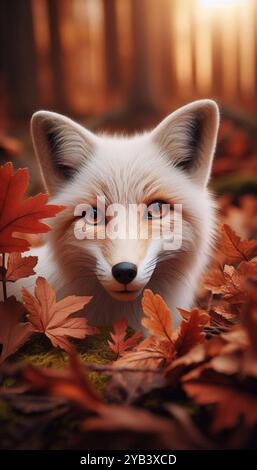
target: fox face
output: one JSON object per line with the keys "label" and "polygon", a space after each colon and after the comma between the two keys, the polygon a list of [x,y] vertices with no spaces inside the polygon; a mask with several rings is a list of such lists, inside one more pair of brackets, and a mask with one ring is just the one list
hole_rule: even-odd
{"label": "fox face", "polygon": [[217,105],[212,100],[201,100],[192,103],[171,114],[150,132],[128,137],[120,136],[96,135],[69,119],[56,113],[41,111],[34,114],[31,125],[33,142],[45,185],[55,203],[65,204],[66,209],[56,217],[49,240],[49,247],[57,264],[57,283],[70,287],[72,293],[94,294],[104,291],[112,298],[124,302],[134,302],[146,285],[165,296],[164,292],[176,285],[194,285],[207,260],[214,231],[214,206],[206,187],[209,179],[216,142],[219,118]]}

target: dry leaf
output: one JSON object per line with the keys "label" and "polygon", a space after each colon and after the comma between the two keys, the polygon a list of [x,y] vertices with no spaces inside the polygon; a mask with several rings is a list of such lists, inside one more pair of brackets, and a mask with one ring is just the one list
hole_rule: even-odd
{"label": "dry leaf", "polygon": [[169,341],[161,339],[152,336],[142,341],[134,350],[129,352],[125,354],[119,359],[114,363],[114,367],[122,368],[127,367],[127,368],[150,369],[159,369],[165,366],[167,362],[172,361],[175,355],[175,348],[173,343]]}
{"label": "dry leaf", "polygon": [[142,321],[142,325],[154,336],[158,338],[163,338],[172,341],[173,328],[172,323],[172,314],[164,301],[160,295],[154,295],[152,291],[146,288],[142,301],[142,305],[145,316]]}
{"label": "dry leaf", "polygon": [[22,290],[22,295],[23,301],[28,312],[28,319],[33,326],[35,331],[45,333],[55,347],[59,347],[67,351],[71,350],[69,341],[66,337],[84,338],[88,335],[95,334],[97,329],[89,326],[85,317],[74,317],[70,315],[80,310],[91,300],[91,297],[85,296],[69,296],[57,302],[55,291],[44,278],[40,277],[36,280],[35,297],[24,288]]}
{"label": "dry leaf", "polygon": [[204,311],[203,311],[196,308],[189,312],[182,309],[178,309],[182,316],[188,318],[188,320],[183,319],[176,334],[176,338],[174,343],[177,357],[181,356],[187,353],[196,345],[203,342],[205,337],[205,333],[203,332],[203,328],[207,326],[210,322],[210,318],[208,314]]}
{"label": "dry leaf", "polygon": [[227,264],[237,264],[243,261],[250,261],[253,257],[257,255],[257,240],[246,240],[242,241],[240,238],[230,226],[224,224],[221,229],[221,233],[222,237],[221,240],[220,247],[222,251],[226,256]]}
{"label": "dry leaf", "polygon": [[235,267],[231,266],[225,265],[224,270],[225,284],[219,289],[223,299],[230,302],[234,304],[238,304],[246,302],[245,281],[244,276]]}
{"label": "dry leaf", "polygon": [[220,294],[220,289],[222,285],[224,285],[225,281],[224,274],[222,266],[218,265],[216,265],[206,274],[205,274],[202,280],[204,287],[209,290],[214,294]]}

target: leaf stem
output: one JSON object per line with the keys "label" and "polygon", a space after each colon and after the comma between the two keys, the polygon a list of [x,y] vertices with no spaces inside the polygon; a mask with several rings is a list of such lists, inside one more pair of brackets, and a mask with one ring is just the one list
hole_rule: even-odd
{"label": "leaf stem", "polygon": [[3,294],[4,301],[8,300],[7,299],[7,288],[6,277],[5,260],[5,253],[3,253],[2,256],[2,278]]}

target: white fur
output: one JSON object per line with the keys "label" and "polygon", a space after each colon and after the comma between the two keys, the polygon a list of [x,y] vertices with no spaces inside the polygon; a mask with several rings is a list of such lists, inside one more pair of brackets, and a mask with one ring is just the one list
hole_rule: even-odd
{"label": "white fur", "polygon": [[[216,104],[209,100],[201,100],[184,107],[169,116],[151,132],[131,137],[98,135],[93,134],[67,118],[54,113],[42,111],[35,114],[32,121],[32,132],[35,149],[47,188],[53,195],[52,202],[66,205],[67,209],[49,222],[54,226],[52,232],[47,236],[45,245],[31,251],[39,257],[37,273],[47,278],[57,289],[58,298],[69,294],[93,295],[93,299],[86,308],[86,313],[92,324],[110,324],[118,318],[126,316],[132,326],[138,328],[140,324],[142,291],[146,287],[161,295],[173,312],[175,321],[179,321],[176,307],[189,309],[192,305],[199,278],[208,260],[213,240],[215,227],[215,214],[214,205],[206,186],[209,178],[216,141],[218,125],[218,112]],[[163,240],[150,240],[143,243],[138,240],[77,240],[74,236],[73,211],[77,204],[90,202],[98,195],[105,195],[108,204],[113,203],[142,203],[159,193],[164,193],[167,200],[183,204],[183,210],[186,215],[183,221],[183,240],[182,249],[165,255]],[[137,297],[129,301],[111,297],[110,292],[121,287],[110,272],[113,265],[124,260],[138,265],[138,274],[130,286],[137,291]],[[46,129],[45,124],[58,134],[55,158],[57,162],[79,170],[71,180],[65,181],[53,165],[53,159],[45,135]],[[191,150],[188,143],[195,116],[201,124],[199,144]],[[196,164],[183,170],[177,165],[195,157]],[[35,282],[35,276],[19,282],[32,290]]]}

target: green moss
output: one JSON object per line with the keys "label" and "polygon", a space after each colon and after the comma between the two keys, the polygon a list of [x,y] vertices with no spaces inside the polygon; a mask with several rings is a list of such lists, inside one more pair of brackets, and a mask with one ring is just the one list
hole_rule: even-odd
{"label": "green moss", "polygon": [[108,339],[110,339],[109,332],[110,334],[110,327],[101,327],[99,335],[89,336],[84,340],[76,342],[76,347],[81,356],[82,360],[85,362],[93,362],[99,364],[105,364],[115,359],[115,354],[111,350],[108,345]]}
{"label": "green moss", "polygon": [[16,386],[17,380],[15,378],[11,377],[7,377],[5,378],[4,378],[1,384],[1,386],[8,388],[13,387],[15,384]]}
{"label": "green moss", "polygon": [[[12,362],[22,361],[39,367],[62,368],[67,367],[69,361],[68,354],[58,348],[54,348],[46,336],[41,334],[35,334],[20,350],[9,359]],[[108,345],[109,334],[110,328],[105,327],[100,329],[99,335],[89,336],[82,340],[70,340],[75,346],[83,363],[94,363],[103,365],[112,361],[115,359],[115,355],[110,349]],[[102,391],[108,379],[104,374],[93,371],[89,371],[89,377],[97,389],[97,390]],[[10,378],[6,378],[7,382],[11,380]],[[11,381],[9,386],[12,385]]]}

